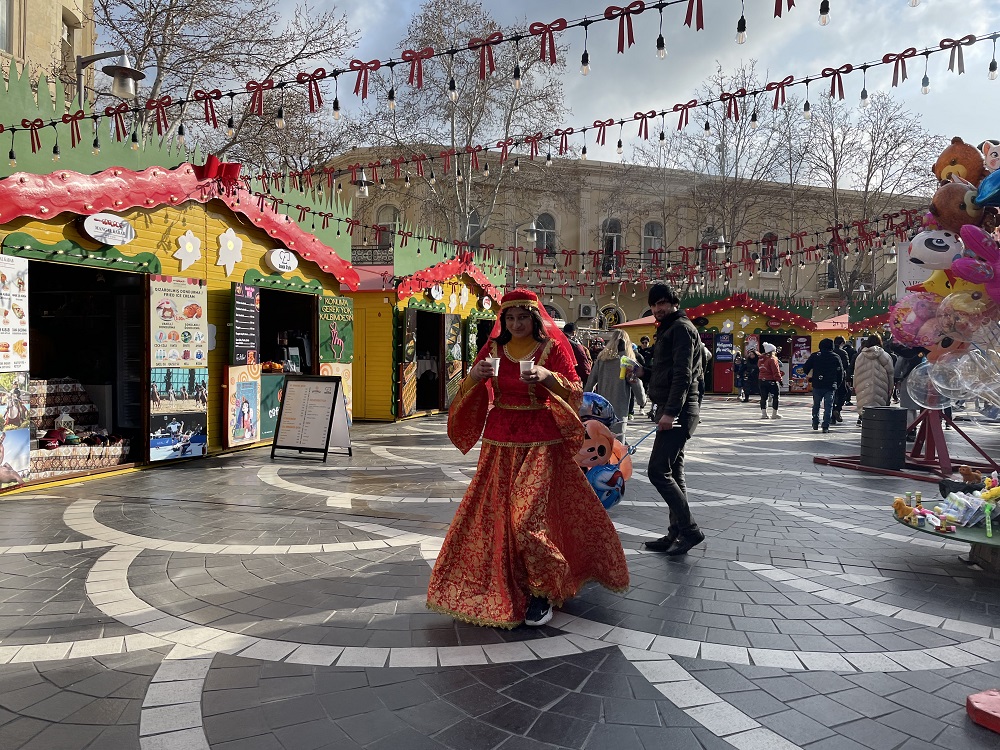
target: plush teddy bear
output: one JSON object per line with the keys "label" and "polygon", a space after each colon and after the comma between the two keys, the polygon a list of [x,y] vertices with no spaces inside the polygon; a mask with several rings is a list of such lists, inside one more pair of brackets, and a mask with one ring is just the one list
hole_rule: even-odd
{"label": "plush teddy bear", "polygon": [[964,142],[962,138],[956,136],[942,152],[931,170],[942,184],[948,182],[953,175],[969,182],[977,187],[986,174],[986,170],[983,153],[978,149]]}
{"label": "plush teddy bear", "polygon": [[983,222],[984,214],[984,208],[975,202],[976,190],[974,186],[964,181],[951,181],[939,187],[932,198],[930,212],[935,218],[940,229],[958,234],[963,226],[970,225],[980,226]]}
{"label": "plush teddy bear", "polygon": [[957,471],[962,477],[965,482],[970,483],[982,483],[982,473],[966,465],[963,465],[958,467]]}

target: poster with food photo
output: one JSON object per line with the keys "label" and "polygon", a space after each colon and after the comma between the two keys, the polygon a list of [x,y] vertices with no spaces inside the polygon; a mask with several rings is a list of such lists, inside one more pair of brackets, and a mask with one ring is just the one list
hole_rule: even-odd
{"label": "poster with food photo", "polygon": [[152,365],[158,367],[203,368],[207,366],[208,353],[207,289],[205,280],[155,275],[150,277],[150,328]]}
{"label": "poster with food photo", "polygon": [[28,260],[6,255],[0,255],[0,371],[12,371],[25,372],[29,370],[28,338]]}

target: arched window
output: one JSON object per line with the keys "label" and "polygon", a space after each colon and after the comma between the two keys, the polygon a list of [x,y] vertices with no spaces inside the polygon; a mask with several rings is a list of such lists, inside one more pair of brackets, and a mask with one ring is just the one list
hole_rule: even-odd
{"label": "arched window", "polygon": [[468,237],[470,245],[470,249],[478,249],[480,246],[480,240],[483,230],[481,217],[479,213],[476,209],[472,209],[469,215],[468,224]]}
{"label": "arched window", "polygon": [[616,262],[615,253],[619,251],[622,246],[622,225],[620,220],[616,218],[610,218],[602,221],[601,234],[603,253],[602,271],[606,276],[615,273],[617,269]]}
{"label": "arched window", "polygon": [[554,217],[547,213],[542,213],[535,220],[535,240],[534,247],[537,249],[545,249],[545,255],[551,257],[555,255],[556,251],[556,244],[555,221]]}
{"label": "arched window", "polygon": [[763,272],[776,272],[778,268],[777,248],[778,236],[775,232],[769,231],[762,236],[761,240],[760,263],[760,270]]}
{"label": "arched window", "polygon": [[663,226],[660,222],[647,222],[644,227],[643,232],[641,261],[645,262],[649,260],[651,250],[657,248],[663,248],[664,233]]}
{"label": "arched window", "polygon": [[400,227],[400,213],[399,209],[389,203],[379,208],[376,217],[376,223],[380,226],[385,227],[386,231],[381,232],[378,245],[380,249],[387,249],[393,247],[395,238]]}

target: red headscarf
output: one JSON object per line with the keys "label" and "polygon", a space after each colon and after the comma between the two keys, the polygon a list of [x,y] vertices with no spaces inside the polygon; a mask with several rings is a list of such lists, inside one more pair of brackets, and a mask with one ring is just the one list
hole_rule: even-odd
{"label": "red headscarf", "polygon": [[[530,310],[537,311],[542,321],[543,332],[546,337],[552,340],[554,346],[560,348],[567,361],[572,362],[576,361],[572,346],[565,334],[561,331],[539,300],[535,293],[525,289],[514,289],[503,296],[500,302],[500,308],[490,338],[495,339],[499,336],[502,330],[502,319],[504,311],[512,307],[523,307]],[[572,375],[566,375],[572,379],[577,379],[576,371],[571,369]]]}

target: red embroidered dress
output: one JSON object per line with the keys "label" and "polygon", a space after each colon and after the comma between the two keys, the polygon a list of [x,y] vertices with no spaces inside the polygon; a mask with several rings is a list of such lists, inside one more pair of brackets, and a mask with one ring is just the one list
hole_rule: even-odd
{"label": "red embroidered dress", "polygon": [[523,622],[530,595],[546,597],[556,606],[577,593],[582,584],[592,579],[617,592],[628,589],[629,575],[620,541],[607,513],[573,459],[585,435],[578,413],[583,393],[571,347],[552,337],[527,356],[554,373],[565,399],[540,384],[522,382],[518,359],[492,341],[477,355],[476,363],[488,356],[500,356],[499,374],[486,382],[464,385],[449,411],[448,430],[450,439],[465,454],[483,437],[476,473],[454,517],[432,573],[427,606],[470,623],[511,628]]}

